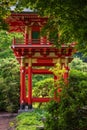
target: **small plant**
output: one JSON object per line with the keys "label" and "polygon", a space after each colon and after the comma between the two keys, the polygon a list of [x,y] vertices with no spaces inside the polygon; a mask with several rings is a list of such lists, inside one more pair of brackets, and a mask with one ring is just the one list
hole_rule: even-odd
{"label": "small plant", "polygon": [[42,117],[43,119],[45,111],[41,109],[35,109],[34,111],[20,114],[21,115],[17,116],[17,120],[18,124],[17,125],[16,130],[36,130],[36,127],[39,126],[43,126]]}

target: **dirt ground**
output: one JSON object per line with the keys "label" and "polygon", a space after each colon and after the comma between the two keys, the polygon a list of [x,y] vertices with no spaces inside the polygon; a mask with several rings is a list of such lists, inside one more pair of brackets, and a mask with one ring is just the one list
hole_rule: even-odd
{"label": "dirt ground", "polygon": [[15,130],[14,121],[15,123],[15,117],[18,115],[15,113],[10,113],[2,112],[4,113],[0,112],[0,130]]}

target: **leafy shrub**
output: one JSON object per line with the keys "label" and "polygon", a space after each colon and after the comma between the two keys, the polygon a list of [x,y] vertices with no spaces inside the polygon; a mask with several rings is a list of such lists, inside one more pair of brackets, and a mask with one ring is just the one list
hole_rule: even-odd
{"label": "leafy shrub", "polygon": [[36,82],[33,90],[33,96],[36,97],[49,97],[50,94],[49,94],[54,85],[53,84],[53,79],[51,78],[46,78],[38,82]]}
{"label": "leafy shrub", "polygon": [[87,128],[87,107],[86,109],[87,103],[87,79],[87,75],[86,73],[75,70],[74,70],[70,72],[70,79],[69,77],[70,83],[68,87],[63,87],[61,93],[61,98],[60,102],[52,101],[48,103],[47,108],[48,114],[46,115],[45,130],[86,130]]}
{"label": "leafy shrub", "polygon": [[11,58],[6,58],[8,59],[2,59],[0,63],[0,110],[8,111],[13,112],[18,110],[19,104],[19,70],[17,62],[16,63],[15,59]]}
{"label": "leafy shrub", "polygon": [[80,58],[74,58],[70,64],[70,68],[73,69],[85,72],[87,72],[87,63],[82,61]]}

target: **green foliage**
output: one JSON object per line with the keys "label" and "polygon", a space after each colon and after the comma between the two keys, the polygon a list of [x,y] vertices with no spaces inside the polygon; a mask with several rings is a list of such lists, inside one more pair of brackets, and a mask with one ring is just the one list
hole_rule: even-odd
{"label": "green foliage", "polygon": [[[72,89],[72,85],[74,90],[76,90],[77,94],[79,96],[78,94],[81,94],[81,91],[82,91],[83,96],[85,96],[85,93],[87,92],[86,88],[87,89],[87,73],[86,72],[82,72],[83,71],[73,70],[70,72],[69,84]],[[87,103],[87,101],[83,100],[83,104],[85,102]],[[81,89],[81,91],[78,90]],[[81,98],[79,97],[79,98]],[[81,102],[80,102],[81,103]]]}
{"label": "green foliage", "polygon": [[10,7],[16,4],[17,0],[10,0],[8,1],[4,0],[0,0],[0,31],[2,29],[7,30],[8,28],[7,24],[6,24],[4,19],[8,16],[10,15]]}
{"label": "green foliage", "polygon": [[1,58],[14,57],[11,47],[12,41],[15,35],[16,38],[19,38],[23,36],[19,33],[10,33],[12,34],[5,32],[7,31],[0,31],[0,56]]}
{"label": "green foliage", "polygon": [[74,70],[70,72],[69,85],[68,87],[63,87],[61,93],[61,99],[59,103],[55,101],[51,101],[48,105],[47,108],[48,114],[46,116],[45,129],[48,130],[56,130],[54,129],[61,130],[86,130],[87,126],[87,108],[86,110],[87,102],[87,79],[87,74],[84,72],[79,71],[75,70]]}
{"label": "green foliage", "polygon": [[[79,49],[86,52],[87,50],[86,44],[87,42],[87,36],[86,38],[87,32],[87,20],[86,16],[87,12],[87,2],[82,0],[66,0],[68,1],[60,0],[43,0],[45,1],[37,0],[31,0],[27,1],[20,0],[22,1],[18,1],[17,8],[26,8],[24,7],[30,8],[36,11],[42,16],[47,16],[49,19],[46,24],[45,29],[43,32],[47,33],[50,32],[50,35],[53,39],[53,36],[55,40],[54,44],[58,45],[58,46],[63,43],[70,43],[74,41],[78,42],[79,43],[78,45]],[[57,34],[59,34],[58,37],[57,36]],[[57,40],[55,39],[57,38]]]}
{"label": "green foliage", "polygon": [[18,110],[19,104],[19,68],[18,68],[19,66],[17,62],[16,63],[15,59],[11,58],[6,58],[8,59],[1,59],[0,62],[0,91],[1,89],[0,94],[0,110],[3,110],[13,112]]}
{"label": "green foliage", "polygon": [[20,34],[14,33],[10,34],[5,31],[1,31],[0,34],[0,59],[1,57],[0,62],[0,110],[9,111],[17,111],[19,106],[19,65],[14,57],[13,54],[12,49],[11,51],[11,46],[13,38],[15,35],[18,38],[22,37],[21,36]]}
{"label": "green foliage", "polygon": [[3,58],[12,57],[13,56],[12,51],[10,46],[11,46],[12,39],[13,37],[9,35],[8,35],[6,31],[1,31],[0,34],[0,57]]}
{"label": "green foliage", "polygon": [[[33,86],[35,86],[36,83],[46,79],[49,78],[53,77],[52,76],[52,75],[47,74],[49,75],[40,74],[36,74],[32,76],[34,77],[32,78],[33,82]],[[37,69],[38,69],[38,68],[37,67]]]}
{"label": "green foliage", "polygon": [[52,71],[55,76],[58,76],[58,79],[61,79],[65,71],[64,66],[62,69],[61,66],[59,63],[56,63],[54,67],[49,70]]}
{"label": "green foliage", "polygon": [[37,97],[48,97],[49,96],[52,89],[54,85],[53,84],[53,79],[51,78],[45,78],[45,79],[35,83],[35,85],[33,91],[34,95],[32,96]]}
{"label": "green foliage", "polygon": [[18,116],[17,115],[17,120],[18,124],[16,130],[29,130],[27,129],[32,130],[36,130],[37,125],[38,126],[42,126],[43,124],[42,119],[44,116],[45,111],[44,113],[44,111],[40,109],[41,110],[37,109],[32,112],[23,113]]}
{"label": "green foliage", "polygon": [[85,72],[87,72],[87,63],[82,61],[80,58],[74,58],[70,64],[70,68],[72,69],[79,70]]}
{"label": "green foliage", "polygon": [[[52,97],[52,91],[54,84],[53,86],[54,82],[53,79],[53,75],[45,75],[41,74],[43,75],[33,75],[33,97]],[[37,103],[33,104],[35,106],[33,107],[44,108],[46,105],[46,103]]]}
{"label": "green foliage", "polygon": [[[78,42],[79,44],[76,45],[78,46],[77,48],[81,50],[83,52],[87,54],[87,46],[86,48],[87,40],[87,16],[86,18],[87,10],[87,2],[86,0],[82,1],[84,0],[66,0],[68,1],[60,0],[43,0],[45,1],[37,0],[18,0],[20,1],[15,0],[3,1],[1,0],[0,5],[0,18],[1,24],[0,22],[0,27],[5,29],[6,28],[5,23],[3,19],[4,18],[10,14],[10,7],[15,5],[16,7],[16,11],[22,10],[25,8],[30,8],[38,13],[42,16],[47,16],[49,19],[46,24],[45,29],[44,28],[42,35],[45,31],[45,36],[49,31],[51,39],[55,38],[54,45],[55,43],[58,47],[59,46],[63,43],[70,43],[74,41]],[[58,34],[58,38],[57,36]]]}

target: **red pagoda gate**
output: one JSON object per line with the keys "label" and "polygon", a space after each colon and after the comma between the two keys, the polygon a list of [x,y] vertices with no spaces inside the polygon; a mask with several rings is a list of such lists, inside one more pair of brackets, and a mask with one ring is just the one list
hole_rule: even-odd
{"label": "red pagoda gate", "polygon": [[[11,47],[17,60],[19,61],[20,65],[20,104],[22,109],[24,109],[23,106],[27,104],[28,104],[29,108],[32,108],[32,103],[35,102],[47,102],[51,99],[49,98],[40,98],[36,97],[36,98],[32,96],[32,75],[35,74],[53,74],[47,69],[35,69],[35,66],[54,66],[54,64],[58,62],[65,67],[66,71],[64,75],[64,79],[67,80],[69,70],[68,63],[70,63],[72,59],[72,56],[74,48],[74,44],[72,44],[68,47],[69,46],[64,45],[59,49],[55,47],[53,47],[52,42],[51,43],[48,39],[48,36],[43,37],[39,35],[40,33],[41,28],[46,24],[47,18],[39,17],[36,13],[32,12],[26,12],[18,13],[12,12],[10,16],[7,18],[7,22],[9,25],[9,31],[12,32],[19,32],[23,33],[24,38],[19,40],[15,38],[14,38],[13,42],[12,47]],[[26,74],[28,77],[28,97],[26,94]],[[55,80],[55,75],[54,78]]]}

